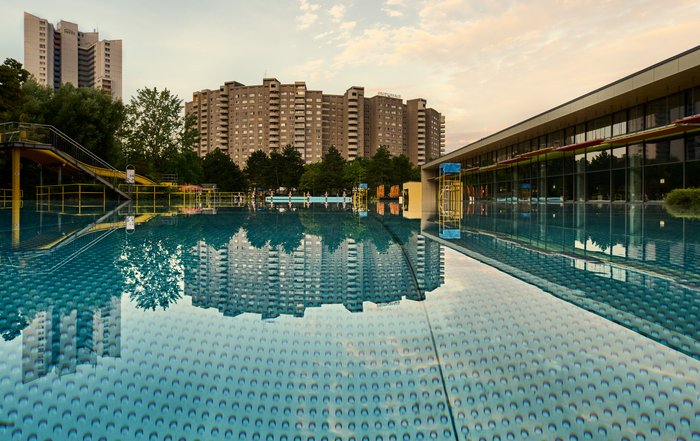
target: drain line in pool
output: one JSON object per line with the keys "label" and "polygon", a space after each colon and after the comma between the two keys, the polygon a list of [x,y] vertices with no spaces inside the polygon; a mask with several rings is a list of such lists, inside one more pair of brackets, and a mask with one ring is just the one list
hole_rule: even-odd
{"label": "drain line in pool", "polygon": [[[449,416],[453,431],[454,437],[457,441],[459,438],[448,392],[440,358],[438,352],[435,338],[430,320],[425,303],[425,297],[421,303],[426,319],[438,368]],[[417,278],[416,273],[411,261],[403,245],[396,235],[382,222],[378,221],[389,234],[399,247],[403,255],[409,269],[411,275],[411,279],[416,289],[419,294],[421,290]]]}

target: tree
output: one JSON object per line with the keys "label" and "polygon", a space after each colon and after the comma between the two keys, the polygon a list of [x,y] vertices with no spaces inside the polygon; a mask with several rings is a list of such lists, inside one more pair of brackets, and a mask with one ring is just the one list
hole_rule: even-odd
{"label": "tree", "polygon": [[85,87],[76,88],[70,84],[61,86],[51,97],[45,106],[44,122],[54,126],[99,157],[114,165],[120,165],[121,157],[117,135],[125,119],[125,110],[123,104],[117,100],[113,100],[109,94],[96,89]]}
{"label": "tree", "polygon": [[347,164],[344,171],[344,177],[345,187],[350,188],[358,185],[359,183],[366,182],[367,173],[366,171],[367,161],[363,158],[359,157],[351,161]]}
{"label": "tree", "polygon": [[299,151],[290,145],[287,145],[282,152],[281,156],[283,166],[280,175],[281,176],[280,185],[289,189],[298,187],[301,177],[304,172],[304,161]]}
{"label": "tree", "polygon": [[245,176],[238,166],[232,160],[229,155],[223,152],[219,149],[218,148],[206,155],[202,163],[204,178],[206,182],[216,184],[218,189],[222,191],[245,191],[248,186]]}
{"label": "tree", "polygon": [[403,155],[399,155],[391,158],[393,175],[391,178],[391,184],[401,184],[406,182],[420,180],[420,167],[414,167],[407,156]]}
{"label": "tree", "polygon": [[54,93],[53,88],[39,84],[31,78],[22,85],[22,101],[21,108],[8,118],[10,120],[23,122],[44,124],[46,120],[47,107],[52,98]]}
{"label": "tree", "polygon": [[299,189],[306,192],[307,191],[314,193],[318,190],[322,190],[321,183],[322,167],[322,163],[313,163],[305,166],[304,171],[300,179],[299,185]]}
{"label": "tree", "polygon": [[22,68],[22,64],[11,58],[7,58],[0,67],[0,118],[6,121],[13,117],[19,110],[21,106],[22,96],[22,85],[29,79],[30,75],[28,71]]}
{"label": "tree", "polygon": [[244,172],[250,184],[254,188],[267,188],[267,176],[270,163],[268,155],[261,150],[257,150],[250,155],[247,160],[245,165]]}
{"label": "tree", "polygon": [[321,163],[322,167],[320,181],[321,188],[328,191],[338,191],[345,188],[344,173],[346,161],[335,147],[331,146],[326,153]]}
{"label": "tree", "polygon": [[172,173],[177,175],[179,182],[194,184],[202,183],[204,179],[204,174],[202,160],[194,150],[187,149],[173,157],[169,158],[167,165],[163,171],[167,173]]}
{"label": "tree", "polygon": [[193,120],[186,121],[182,114],[182,100],[167,89],[160,91],[156,87],[150,88],[138,89],[136,96],[132,97],[126,109],[126,121],[124,126],[123,137],[124,141],[123,152],[127,162],[139,164],[146,168],[146,173],[158,170],[163,160],[174,156],[192,147],[196,140],[196,130]]}
{"label": "tree", "polygon": [[375,154],[368,163],[367,170],[368,183],[373,187],[390,183],[393,172],[391,159],[391,155],[385,146],[380,146],[377,150]]}

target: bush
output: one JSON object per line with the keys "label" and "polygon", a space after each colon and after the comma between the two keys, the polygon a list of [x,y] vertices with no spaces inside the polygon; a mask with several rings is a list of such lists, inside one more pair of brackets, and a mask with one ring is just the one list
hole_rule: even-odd
{"label": "bush", "polygon": [[676,189],[667,194],[664,200],[666,210],[672,215],[678,217],[685,217],[700,218],[700,188],[693,188],[689,189]]}

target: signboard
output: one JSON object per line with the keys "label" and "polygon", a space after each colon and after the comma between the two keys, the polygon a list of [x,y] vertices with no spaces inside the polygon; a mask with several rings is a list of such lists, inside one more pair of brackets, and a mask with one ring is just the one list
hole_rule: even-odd
{"label": "signboard", "polygon": [[129,184],[134,184],[135,182],[135,170],[132,166],[131,168],[127,167],[126,172],[126,183]]}
{"label": "signboard", "polygon": [[132,215],[127,215],[125,218],[125,228],[127,232],[133,232],[135,229],[135,217]]}
{"label": "signboard", "polygon": [[440,173],[445,174],[460,173],[461,169],[461,164],[459,163],[444,163],[440,164]]}
{"label": "signboard", "polygon": [[401,99],[401,95],[392,93],[379,91],[377,94],[379,96],[390,98],[399,99]]}
{"label": "signboard", "polygon": [[460,239],[461,237],[461,233],[460,229],[449,229],[445,228],[439,233],[439,237],[443,239]]}
{"label": "signboard", "polygon": [[360,183],[359,186],[360,189],[368,189],[368,184],[366,183]]}

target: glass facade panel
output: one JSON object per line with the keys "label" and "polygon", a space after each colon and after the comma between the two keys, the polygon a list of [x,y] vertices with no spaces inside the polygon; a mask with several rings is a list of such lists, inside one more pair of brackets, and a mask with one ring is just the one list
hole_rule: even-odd
{"label": "glass facade panel", "polygon": [[620,168],[625,168],[626,166],[627,155],[626,152],[626,147],[619,147],[611,150],[611,168],[615,169]]}
{"label": "glass facade panel", "polygon": [[686,155],[687,161],[693,161],[700,160],[700,135],[691,135],[686,138]]}
{"label": "glass facade panel", "polygon": [[629,109],[628,114],[629,112],[627,128],[629,133],[633,133],[639,131],[644,130],[644,105],[639,105]]}
{"label": "glass facade panel", "polygon": [[612,136],[617,136],[622,135],[627,133],[627,112],[625,111],[614,113],[613,118]]}
{"label": "glass facade panel", "polygon": [[700,188],[700,161],[696,161],[694,162],[687,162],[685,165],[685,186],[688,188]]}
{"label": "glass facade panel", "polygon": [[546,176],[554,176],[563,174],[563,170],[564,158],[562,153],[557,153],[553,154],[547,154],[546,171]]}
{"label": "glass facade panel", "polygon": [[556,176],[552,177],[547,177],[547,192],[546,196],[548,201],[560,200],[564,200],[564,178],[561,176]]}
{"label": "glass facade panel", "polygon": [[610,154],[608,150],[604,150],[600,151],[588,152],[586,154],[587,167],[586,168],[587,171],[602,171],[610,169]]}
{"label": "glass facade panel", "polygon": [[586,140],[592,140],[608,138],[612,135],[612,121],[611,116],[608,115],[594,120],[588,123],[587,124],[587,129]]}
{"label": "glass facade panel", "polygon": [[661,165],[648,166],[644,168],[645,200],[654,201],[658,201],[663,200],[664,196],[670,191],[674,189],[683,187],[683,164],[667,164]]}
{"label": "glass facade panel", "polygon": [[563,199],[566,201],[570,201],[574,200],[575,191],[574,184],[574,175],[564,175],[563,178],[564,187],[563,194]]}
{"label": "glass facade panel", "polygon": [[646,128],[653,128],[669,124],[669,119],[667,102],[667,98],[665,97],[660,99],[649,102],[646,107]]}
{"label": "glass facade panel", "polygon": [[[595,147],[588,148],[586,152],[549,152],[543,161],[529,160],[515,166],[484,173],[476,173],[464,179],[467,196],[478,199],[553,201],[627,201],[632,202],[659,201],[673,188],[700,186],[700,135],[691,134],[680,137],[599,150]],[[691,114],[700,114],[700,86],[685,91],[582,123],[462,160],[465,169],[477,165],[486,166],[533,150],[619,136],[665,125]]]}
{"label": "glass facade panel", "polygon": [[624,168],[621,169],[616,169],[611,171],[611,195],[613,201],[626,201],[626,172]]}
{"label": "glass facade panel", "polygon": [[565,131],[565,144],[567,145],[574,144],[575,140],[575,128],[573,127],[568,127]]}
{"label": "glass facade panel", "polygon": [[531,169],[531,165],[532,164],[528,163],[526,164],[517,166],[517,170],[518,178],[522,180],[528,179],[532,176]]}
{"label": "glass facade panel", "polygon": [[496,196],[497,200],[504,201],[510,201],[513,195],[512,188],[512,181],[505,182],[500,182],[496,183]]}
{"label": "glass facade panel", "polygon": [[671,95],[668,99],[669,123],[671,123],[686,116],[685,113],[685,93],[678,93],[674,95]]}
{"label": "glass facade panel", "polygon": [[633,202],[640,202],[644,200],[643,185],[643,146],[640,144],[634,144],[627,147],[628,159],[627,188],[628,196],[627,200]]}
{"label": "glass facade panel", "polygon": [[574,153],[570,152],[567,152],[563,158],[563,173],[566,174],[570,174],[575,173],[576,169],[576,164],[575,157]]}
{"label": "glass facade panel", "polygon": [[592,172],[586,174],[587,200],[600,201],[605,201],[610,200],[610,171],[605,171],[603,172]]}
{"label": "glass facade panel", "polygon": [[683,161],[685,151],[684,143],[684,139],[680,138],[681,139],[667,140],[645,144],[645,164],[650,165],[674,162],[679,162]]}

